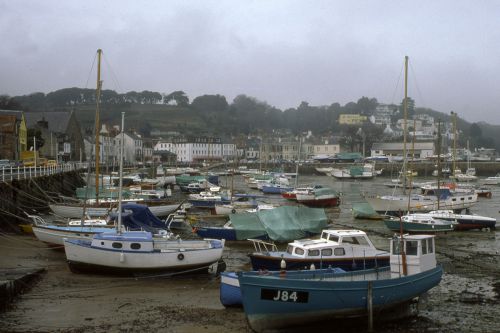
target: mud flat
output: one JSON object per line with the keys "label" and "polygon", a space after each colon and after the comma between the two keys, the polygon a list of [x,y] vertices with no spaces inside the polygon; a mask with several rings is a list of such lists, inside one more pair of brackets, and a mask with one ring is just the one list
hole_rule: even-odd
{"label": "mud flat", "polygon": [[[11,332],[200,332],[250,332],[243,311],[239,309],[226,309],[219,303],[219,281],[216,277],[204,275],[145,278],[120,278],[105,276],[72,274],[65,264],[64,253],[48,249],[30,236],[9,235],[9,238],[2,237],[0,264],[3,269],[23,267],[33,269],[46,268],[47,272],[39,282],[28,292],[18,297],[0,317],[1,330]],[[464,246],[461,242],[438,237],[439,261],[443,263],[446,272],[440,285],[431,291],[425,301],[420,304],[419,315],[404,321],[378,324],[375,330],[381,332],[499,332],[500,304],[498,295],[499,289],[500,264],[498,255],[485,255],[479,252],[471,253],[477,245]],[[229,267],[245,265],[245,254],[250,251],[249,247],[229,244],[225,255]],[[362,323],[345,322],[340,324],[344,332],[362,332],[366,326]],[[385,238],[373,229],[375,242],[380,244]],[[496,237],[494,232],[477,234],[478,238]],[[320,327],[314,329],[320,332],[331,331],[332,323],[328,328]],[[312,329],[308,327],[292,330],[298,332]]]}
{"label": "mud flat", "polygon": [[[219,302],[219,278],[207,275],[142,278],[121,278],[106,276],[72,274],[66,266],[64,253],[51,250],[30,236],[0,234],[0,269],[22,268],[31,269],[45,268],[46,272],[38,283],[28,292],[22,295],[4,312],[0,314],[0,331],[15,332],[200,332],[220,333],[227,332],[250,332],[242,309],[225,309]],[[444,275],[440,285],[430,291],[418,307],[418,315],[398,322],[376,322],[375,332],[500,332],[500,229],[494,231],[455,232],[436,236],[437,261],[444,266]],[[388,239],[392,234],[385,227],[382,221],[353,220],[349,203],[359,201],[361,190],[376,192],[384,190],[383,179],[377,182],[336,182],[330,177],[311,177],[301,180],[306,184],[317,183],[328,184],[344,193],[343,203],[340,210],[328,210],[328,216],[333,223],[332,228],[354,228],[366,231],[376,247],[388,250]],[[223,255],[228,270],[245,270],[250,268],[247,255],[254,248],[246,242],[240,244],[228,242]],[[282,332],[364,332],[367,326],[365,320],[325,322],[315,327],[299,327]],[[500,187],[495,189],[492,199],[481,200],[474,211],[499,219]]]}

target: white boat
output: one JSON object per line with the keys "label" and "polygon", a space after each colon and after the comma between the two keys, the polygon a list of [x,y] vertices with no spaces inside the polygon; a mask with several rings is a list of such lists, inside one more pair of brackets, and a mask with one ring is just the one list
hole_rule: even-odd
{"label": "white boat", "polygon": [[455,230],[462,230],[483,229],[487,228],[491,229],[495,229],[496,225],[496,219],[491,217],[484,216],[473,214],[459,214],[455,213],[451,210],[439,210],[431,211],[426,214],[421,214],[437,219],[453,222]]}
{"label": "white boat", "polygon": [[340,179],[369,179],[373,178],[376,174],[373,163],[366,163],[362,166],[356,165],[352,166],[343,168],[333,168],[331,172],[331,176]]}
{"label": "white boat", "polygon": [[261,240],[252,239],[255,250],[250,256],[253,270],[258,270],[265,269],[271,271],[280,270],[284,260],[285,270],[309,269],[312,264],[317,268],[337,267],[347,271],[354,270],[388,266],[389,264],[389,253],[385,251],[376,249],[373,244],[364,231],[358,230],[333,230],[327,229],[322,231],[320,239],[310,239],[296,240],[288,244],[286,251],[279,251],[274,244],[268,243]]}
{"label": "white boat", "polygon": [[168,232],[163,233],[161,238],[154,238],[152,233],[148,231],[122,231],[122,200],[123,160],[124,130],[124,113],[122,113],[120,156],[120,167],[118,221],[115,232],[94,234],[91,240],[64,238],[64,247],[69,267],[73,272],[88,271],[103,273],[112,273],[129,274],[165,271],[178,271],[191,272],[195,270],[203,270],[207,271],[210,265],[220,260],[224,247],[224,241],[207,239],[199,240],[189,240],[185,241]]}
{"label": "white boat", "polygon": [[112,231],[115,226],[114,225],[108,225],[106,220],[100,219],[84,219],[83,224],[81,220],[71,220],[65,225],[48,224],[43,218],[37,215],[28,215],[28,217],[32,219],[32,230],[38,240],[54,247],[63,247],[63,237],[71,237],[77,239],[90,239],[94,234],[99,233]]}
{"label": "white boat", "polygon": [[480,179],[479,181],[481,184],[488,185],[496,185],[500,184],[500,173],[495,176],[491,176],[484,179]]}
{"label": "white boat", "polygon": [[332,172],[334,168],[332,167],[316,167],[315,169],[318,173],[327,174],[325,175],[330,175],[331,171]]}
{"label": "white boat", "polygon": [[440,198],[436,197],[438,193],[437,188],[432,187],[422,188],[423,194],[401,195],[365,195],[365,199],[377,213],[399,214],[402,212],[427,212],[433,210],[443,209],[452,210],[462,210],[472,207],[477,201],[477,194],[473,192],[463,193],[457,193],[453,194],[449,188],[439,188]]}
{"label": "white boat", "polygon": [[[170,201],[154,200],[143,200],[137,199],[126,202],[135,202],[148,205],[149,208],[153,214],[159,217],[165,217],[176,210],[179,206],[180,203],[167,203]],[[77,204],[51,203],[49,206],[53,213],[58,216],[68,218],[78,218],[82,216],[84,211],[83,204]],[[103,217],[107,215],[117,207],[117,200],[109,201],[101,201],[99,206],[92,205],[88,205],[86,209],[87,214],[94,217]],[[162,204],[163,201],[166,204]]]}
{"label": "white boat", "polygon": [[389,217],[384,219],[385,226],[394,232],[413,233],[429,233],[448,232],[453,231],[456,224],[454,221],[443,220],[424,213],[416,213],[414,214],[407,214],[401,217]]}
{"label": "white boat", "polygon": [[87,272],[127,274],[161,272],[166,271],[178,271],[191,272],[200,270],[207,271],[210,266],[220,260],[224,247],[224,240],[212,240],[208,239],[198,240],[182,240],[168,235],[163,239],[153,238],[151,232],[139,231],[115,232],[96,234],[91,240],[73,239],[64,239],[64,245],[69,268],[75,272]]}

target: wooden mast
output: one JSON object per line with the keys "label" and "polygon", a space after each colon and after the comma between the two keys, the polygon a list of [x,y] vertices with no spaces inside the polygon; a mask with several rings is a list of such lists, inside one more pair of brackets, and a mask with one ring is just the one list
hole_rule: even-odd
{"label": "wooden mast", "polygon": [[407,116],[408,118],[407,109],[407,99],[408,71],[408,61],[409,57],[405,55],[405,73],[404,90],[403,113],[404,113],[403,134],[403,194],[406,190],[406,186],[407,168],[406,164],[407,162],[407,153],[406,149],[407,139]]}
{"label": "wooden mast", "polygon": [[117,233],[119,234],[121,233],[122,225],[122,201],[123,179],[123,157],[124,135],[124,120],[125,112],[122,112],[121,125],[120,143],[119,166],[119,187],[118,210],[118,214]]}
{"label": "wooden mast", "polygon": [[95,184],[96,202],[99,203],[99,192],[100,156],[100,115],[99,117],[100,111],[100,98],[102,85],[101,76],[101,65],[102,49],[97,49],[98,57],[97,76],[96,99],[96,104],[95,127]]}
{"label": "wooden mast", "polygon": [[437,185],[437,193],[438,191],[437,200],[437,208],[439,211],[440,207],[440,182],[442,174],[441,164],[440,160],[441,150],[441,139],[442,141],[441,134],[441,121],[442,120],[438,119],[438,131],[437,135],[438,135],[437,147],[438,157],[437,166],[438,170]]}

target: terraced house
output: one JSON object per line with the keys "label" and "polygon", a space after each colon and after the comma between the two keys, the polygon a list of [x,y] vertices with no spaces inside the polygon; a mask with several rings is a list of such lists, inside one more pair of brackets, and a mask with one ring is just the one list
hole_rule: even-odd
{"label": "terraced house", "polygon": [[0,159],[19,160],[21,152],[27,150],[27,127],[23,111],[5,110],[0,110]]}

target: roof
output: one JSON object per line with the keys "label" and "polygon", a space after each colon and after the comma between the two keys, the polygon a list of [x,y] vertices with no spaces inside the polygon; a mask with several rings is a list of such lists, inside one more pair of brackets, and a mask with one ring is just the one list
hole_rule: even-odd
{"label": "roof", "polygon": [[25,112],[26,126],[30,128],[36,127],[37,123],[43,120],[47,121],[48,125],[48,130],[54,133],[65,133],[68,127],[68,124],[71,117],[71,111],[61,111],[57,112]]}
{"label": "roof", "polygon": [[[373,143],[372,148],[372,150],[403,150],[404,144],[405,143],[400,142],[396,142],[386,143],[376,142],[378,143]],[[410,149],[413,144],[415,146],[413,146],[415,150],[434,150],[434,143],[432,142],[416,142],[411,144],[412,145],[407,144],[407,148]]]}
{"label": "roof", "polygon": [[0,110],[0,115],[12,115],[16,116],[16,119],[20,121],[22,119],[23,111],[15,110]]}

